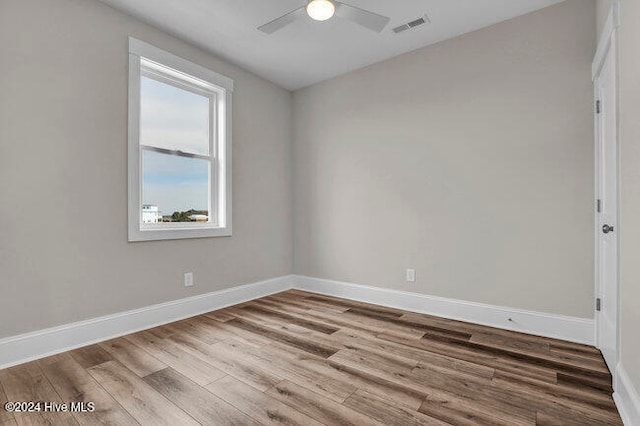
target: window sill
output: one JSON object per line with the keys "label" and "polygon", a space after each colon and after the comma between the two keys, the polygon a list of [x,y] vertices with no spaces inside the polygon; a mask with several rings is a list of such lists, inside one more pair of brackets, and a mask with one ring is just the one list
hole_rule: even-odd
{"label": "window sill", "polygon": [[162,229],[137,229],[129,230],[129,236],[128,241],[131,242],[184,239],[222,237],[228,237],[232,235],[232,228],[228,226],[223,228],[218,227],[186,229],[184,228]]}

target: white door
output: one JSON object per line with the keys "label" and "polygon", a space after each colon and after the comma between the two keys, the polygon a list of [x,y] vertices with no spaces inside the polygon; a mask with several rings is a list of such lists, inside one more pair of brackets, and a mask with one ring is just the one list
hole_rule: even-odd
{"label": "white door", "polygon": [[599,61],[601,65],[595,76],[596,116],[596,162],[597,176],[596,195],[597,199],[596,240],[597,245],[596,254],[597,261],[596,270],[596,305],[597,343],[604,356],[610,370],[614,372],[618,361],[618,240],[619,236],[618,217],[618,124],[616,32],[614,30],[609,36],[608,47]]}

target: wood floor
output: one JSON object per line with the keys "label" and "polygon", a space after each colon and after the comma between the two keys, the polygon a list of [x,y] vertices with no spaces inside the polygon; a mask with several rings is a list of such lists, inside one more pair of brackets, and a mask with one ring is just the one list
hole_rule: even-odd
{"label": "wood floor", "polygon": [[611,377],[598,350],[591,347],[292,290],[287,292],[0,371],[0,401],[93,402],[96,410],[92,413],[40,412],[11,414],[0,409],[0,424],[64,424],[223,425],[285,424],[324,425],[622,425],[611,396]]}

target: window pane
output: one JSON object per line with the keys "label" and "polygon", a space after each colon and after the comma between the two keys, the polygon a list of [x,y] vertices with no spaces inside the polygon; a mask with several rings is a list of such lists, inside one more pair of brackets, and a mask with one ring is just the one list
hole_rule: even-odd
{"label": "window pane", "polygon": [[141,76],[141,113],[140,140],[142,145],[146,145],[204,155],[209,155],[209,98],[176,87],[147,77]]}
{"label": "window pane", "polygon": [[[153,219],[157,218],[156,222],[187,221],[208,221],[209,193],[209,160],[182,157],[143,150],[143,185],[142,189],[143,209],[143,221],[150,223],[155,223]],[[155,209],[159,212],[154,216]]]}

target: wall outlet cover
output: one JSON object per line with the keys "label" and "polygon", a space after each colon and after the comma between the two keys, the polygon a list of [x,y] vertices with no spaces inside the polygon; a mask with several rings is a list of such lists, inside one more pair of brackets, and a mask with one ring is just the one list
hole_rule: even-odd
{"label": "wall outlet cover", "polygon": [[406,281],[409,282],[415,282],[416,280],[416,273],[415,269],[407,269],[406,272]]}
{"label": "wall outlet cover", "polygon": [[194,285],[193,273],[191,272],[184,274],[184,287],[190,287]]}

